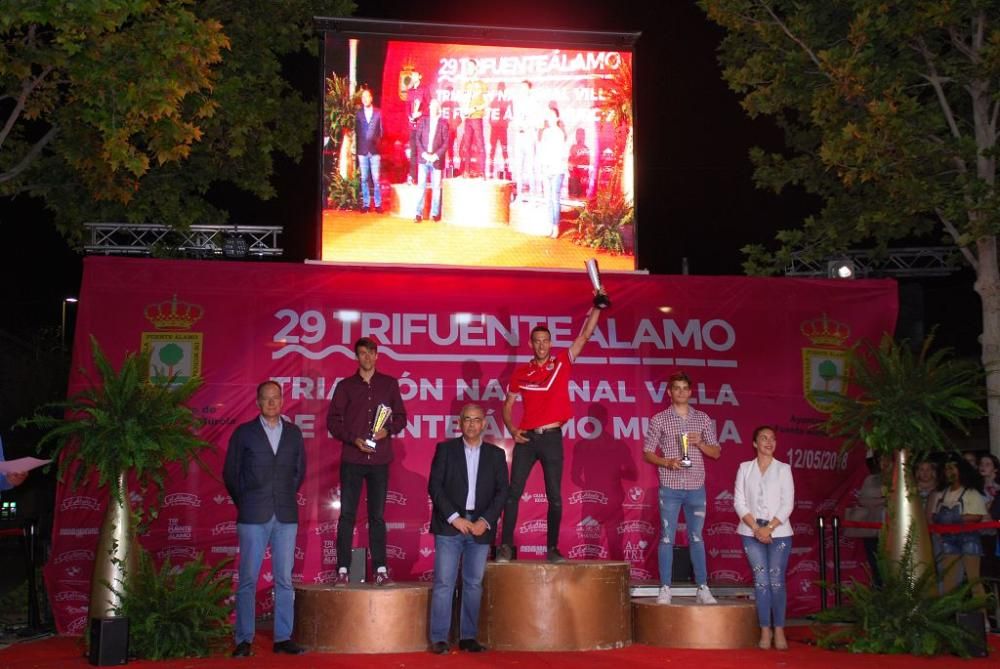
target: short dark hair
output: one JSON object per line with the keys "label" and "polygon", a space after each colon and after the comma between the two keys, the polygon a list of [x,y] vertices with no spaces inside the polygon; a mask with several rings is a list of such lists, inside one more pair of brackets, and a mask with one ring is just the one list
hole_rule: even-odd
{"label": "short dark hair", "polygon": [[361,337],[354,343],[354,348],[356,356],[360,348],[365,348],[373,352],[377,353],[378,345],[376,341],[368,337]]}
{"label": "short dark hair", "polygon": [[668,380],[668,388],[671,388],[675,382],[683,381],[687,383],[690,388],[692,384],[691,380],[685,372],[679,371],[671,375]]}
{"label": "short dark hair", "polygon": [[765,430],[769,430],[776,436],[778,431],[771,425],[765,424],[759,426],[754,429],[752,437],[752,442],[755,443],[760,433]]}
{"label": "short dark hair", "polygon": [[256,394],[256,398],[259,400],[265,387],[271,385],[275,386],[278,390],[280,395],[282,390],[281,385],[276,381],[272,380],[268,380],[261,383],[257,386]]}
{"label": "short dark hair", "polygon": [[551,340],[551,332],[546,326],[542,325],[536,325],[531,331],[529,335],[530,340],[536,332],[542,332],[546,333]]}

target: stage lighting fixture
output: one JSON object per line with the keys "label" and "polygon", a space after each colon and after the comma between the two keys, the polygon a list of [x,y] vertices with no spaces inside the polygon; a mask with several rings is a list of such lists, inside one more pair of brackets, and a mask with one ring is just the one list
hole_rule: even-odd
{"label": "stage lighting fixture", "polygon": [[852,279],[856,278],[856,269],[853,261],[846,259],[829,261],[827,266],[829,278],[842,279]]}
{"label": "stage lighting fixture", "polygon": [[241,259],[247,256],[249,249],[249,245],[244,235],[236,233],[229,233],[224,236],[222,248],[224,258]]}

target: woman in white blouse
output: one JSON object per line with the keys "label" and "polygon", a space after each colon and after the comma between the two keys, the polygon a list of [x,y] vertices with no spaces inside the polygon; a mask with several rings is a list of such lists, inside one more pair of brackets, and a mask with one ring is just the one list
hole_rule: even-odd
{"label": "woman in white blouse", "polygon": [[791,550],[793,532],[789,519],[794,507],[794,487],[790,465],[775,459],[776,439],[775,430],[769,426],[760,426],[753,432],[753,445],[757,452],[756,458],[740,465],[735,482],[734,507],[741,521],[737,531],[741,538],[753,575],[757,611],[761,633],[759,648],[770,648],[773,640],[775,648],[783,650],[788,648],[784,631],[786,604],[785,574]]}

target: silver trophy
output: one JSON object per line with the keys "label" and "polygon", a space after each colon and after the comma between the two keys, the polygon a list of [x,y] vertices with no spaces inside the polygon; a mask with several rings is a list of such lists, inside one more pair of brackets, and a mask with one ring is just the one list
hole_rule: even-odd
{"label": "silver trophy", "polygon": [[372,449],[376,448],[376,441],[375,436],[379,431],[383,429],[392,414],[392,409],[388,406],[384,404],[379,404],[376,408],[369,436],[365,441],[366,446]]}
{"label": "silver trophy", "polygon": [[594,298],[593,303],[596,308],[603,309],[610,307],[611,301],[604,291],[601,281],[597,259],[590,259],[585,262],[586,270],[594,289],[597,293]]}
{"label": "silver trophy", "polygon": [[678,464],[683,468],[689,468],[694,465],[689,456],[689,450],[688,433],[682,433],[681,438],[681,450],[682,456]]}

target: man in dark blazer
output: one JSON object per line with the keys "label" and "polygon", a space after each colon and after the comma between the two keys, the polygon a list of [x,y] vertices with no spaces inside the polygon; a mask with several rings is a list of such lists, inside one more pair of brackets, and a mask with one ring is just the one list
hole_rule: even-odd
{"label": "man in dark blazer", "polygon": [[431,531],[435,536],[435,558],[430,625],[431,651],[440,655],[449,651],[448,638],[452,617],[452,601],[460,562],[462,573],[462,596],[460,622],[459,649],[471,652],[480,652],[487,649],[476,640],[484,571],[490,547],[495,537],[495,528],[508,493],[508,473],[505,451],[482,440],[485,417],[483,409],[476,404],[467,404],[460,413],[461,437],[438,443],[431,468],[428,489],[433,505]]}
{"label": "man in dark blazer", "polygon": [[294,591],[291,579],[298,519],[297,492],[305,477],[305,449],[301,429],[281,417],[282,397],[280,384],[267,380],[257,387],[257,404],[260,410],[259,416],[238,426],[230,438],[223,471],[224,483],[238,511],[237,526],[240,553],[239,582],[236,596],[235,657],[250,656],[254,634],[256,592],[259,574],[266,548],[270,545],[275,599],[273,652],[299,655],[304,650],[292,641]]}
{"label": "man in dark blazer", "polygon": [[357,154],[359,163],[362,200],[360,213],[368,213],[372,199],[369,190],[369,179],[371,179],[376,213],[382,213],[382,199],[380,183],[380,146],[383,133],[382,115],[380,110],[373,106],[373,97],[371,91],[366,88],[361,91],[362,107],[356,112],[356,122]]}
{"label": "man in dark blazer", "polygon": [[451,143],[449,123],[441,114],[441,103],[434,97],[430,102],[428,115],[422,119],[416,132],[415,143],[418,158],[417,185],[420,194],[415,215],[415,222],[422,222],[424,207],[424,190],[428,177],[430,178],[432,194],[431,216],[434,221],[440,220],[441,208],[441,180],[446,154]]}

